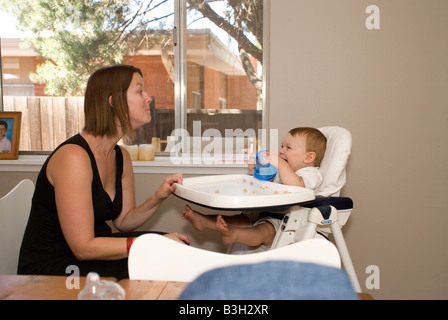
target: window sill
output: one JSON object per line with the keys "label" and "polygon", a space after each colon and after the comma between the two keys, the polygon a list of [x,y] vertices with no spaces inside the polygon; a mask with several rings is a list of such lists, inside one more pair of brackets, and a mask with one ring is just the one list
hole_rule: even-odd
{"label": "window sill", "polygon": [[[191,174],[249,174],[247,166],[247,161],[220,161],[216,163],[209,164],[205,163],[199,159],[193,159],[188,163],[174,164],[169,157],[155,157],[155,161],[134,161],[133,163],[134,173],[149,173],[172,174],[176,173]],[[48,155],[19,155],[19,159],[15,160],[0,160],[0,172],[39,172]]]}

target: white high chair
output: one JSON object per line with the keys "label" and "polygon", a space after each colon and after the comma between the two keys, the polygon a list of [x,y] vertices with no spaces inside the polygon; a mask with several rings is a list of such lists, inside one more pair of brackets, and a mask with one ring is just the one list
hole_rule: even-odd
{"label": "white high chair", "polygon": [[316,198],[312,203],[300,206],[291,207],[282,222],[280,230],[278,230],[271,249],[276,249],[296,242],[323,236],[327,237],[331,233],[332,233],[341,257],[344,268],[347,273],[355,291],[359,293],[362,291],[358,280],[343,236],[340,228],[346,223],[351,213],[353,206],[353,202],[350,198],[344,197],[339,197],[340,192],[346,181],[346,167],[351,150],[352,139],[349,131],[340,127],[335,126],[333,127],[324,127],[318,129],[327,137],[327,147],[325,155],[320,167],[323,177],[323,182],[319,189],[315,192]]}
{"label": "white high chair", "polygon": [[[346,197],[339,197],[342,188],[346,182],[346,167],[351,150],[352,140],[351,134],[347,129],[336,126],[318,128],[327,137],[327,147],[320,168],[324,181],[315,193],[316,197],[313,202],[290,207],[286,212],[280,228],[277,232],[270,250],[276,249],[305,240],[316,238],[327,238],[332,233],[341,257],[344,268],[347,273],[355,291],[360,294],[361,290],[344,238],[341,231],[341,227],[346,224],[353,208],[353,201]],[[239,244],[233,244],[227,252],[234,254],[243,254],[259,252],[262,248],[252,248]]]}
{"label": "white high chair", "polygon": [[[279,250],[283,252],[286,247],[295,247],[299,242],[304,245],[314,238],[323,238],[319,235],[333,233],[341,259],[355,291],[360,294],[361,290],[345,242],[340,229],[347,221],[354,203],[351,199],[338,197],[346,181],[346,167],[351,150],[351,135],[346,129],[339,127],[324,127],[320,129],[327,138],[327,149],[321,167],[324,180],[314,199],[314,194],[305,201],[295,201],[301,206],[294,206],[294,202],[290,202],[290,207],[275,238],[269,254]],[[161,240],[153,237],[145,236],[137,239],[131,249],[129,260],[129,267],[130,277],[134,279],[143,278],[153,278],[155,273],[165,272],[164,276],[173,279],[180,270],[175,270],[179,264],[177,249],[182,253],[202,253],[209,259],[198,259],[199,263],[186,258],[180,269],[184,269],[185,261],[189,261],[185,268],[190,272],[216,266],[218,261],[222,259],[230,264],[245,261],[250,261],[254,258],[263,257],[255,253],[249,252],[243,260],[239,257],[232,258],[233,255],[227,255],[203,252],[206,250],[187,247],[176,243],[166,242],[176,248],[155,248],[154,243],[143,243],[144,239],[150,241]],[[237,198],[238,206],[248,208],[241,203],[243,199],[254,202],[254,198],[225,195],[221,192],[214,191],[217,187],[205,186],[210,190],[194,190],[198,182],[206,184],[215,181],[223,188],[223,181],[222,177],[190,178],[189,186],[178,186],[175,195],[192,203],[211,208],[230,208],[230,200]],[[175,268],[168,268],[164,264],[163,270],[154,270],[150,271],[151,265],[157,265],[152,262],[144,263],[148,259],[153,259],[156,253],[162,254],[166,260],[175,253],[174,262]],[[323,256],[327,254],[324,250],[316,249],[315,254]],[[288,196],[271,196],[260,198],[283,199]],[[142,261],[136,261],[146,253],[146,257]],[[297,188],[303,191],[311,191],[303,188]],[[329,244],[330,241],[319,239]],[[287,195],[296,197],[293,193]],[[183,179],[185,185],[187,179]],[[296,194],[300,199],[300,193]],[[233,206],[230,210],[236,210]],[[148,250],[152,250],[150,256]],[[169,270],[170,275],[165,274]],[[271,204],[278,202],[274,200]]]}

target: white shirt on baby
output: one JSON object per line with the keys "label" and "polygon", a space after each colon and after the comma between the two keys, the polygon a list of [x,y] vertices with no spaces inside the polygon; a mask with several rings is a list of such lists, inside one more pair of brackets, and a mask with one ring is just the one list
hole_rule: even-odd
{"label": "white shirt on baby", "polygon": [[[295,173],[303,179],[305,186],[305,188],[313,190],[315,190],[319,188],[323,180],[322,174],[321,173],[318,167],[304,167],[304,168],[297,170]],[[273,182],[278,183],[282,183],[281,178],[280,180],[280,175],[277,173],[276,177],[274,178]]]}

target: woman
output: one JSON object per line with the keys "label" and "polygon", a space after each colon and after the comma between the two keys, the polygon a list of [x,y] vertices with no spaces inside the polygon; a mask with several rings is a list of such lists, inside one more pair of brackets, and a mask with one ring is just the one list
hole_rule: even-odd
{"label": "woman", "polygon": [[[129,232],[136,229],[150,219],[164,200],[176,189],[174,183],[182,183],[182,175],[175,175],[167,177],[155,193],[139,206],[135,206],[132,163],[129,153],[116,144],[122,136],[151,121],[150,106],[151,98],[144,90],[144,84],[141,71],[134,66],[118,65],[100,69],[92,74],[87,85],[85,97],[85,125],[82,132],[64,142],[52,153],[44,164],[38,176],[29,219],[22,244],[19,260],[18,274],[43,274],[66,275],[67,266],[74,265],[78,267],[82,276],[93,270],[101,276],[110,276],[119,279],[128,278],[127,257],[134,238],[139,233],[125,233],[113,234],[105,221],[112,220],[115,227],[122,232]],[[183,235],[175,233],[164,235],[175,240],[189,244],[189,239]]]}

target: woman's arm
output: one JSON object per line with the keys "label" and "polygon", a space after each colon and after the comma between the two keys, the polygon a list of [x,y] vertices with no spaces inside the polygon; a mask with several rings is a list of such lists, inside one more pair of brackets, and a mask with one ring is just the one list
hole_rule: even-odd
{"label": "woman's arm", "polygon": [[166,198],[171,195],[176,188],[175,183],[182,184],[182,175],[173,175],[165,178],[163,182],[156,192],[138,207],[135,206],[134,185],[132,163],[128,152],[123,150],[124,166],[122,179],[123,193],[123,208],[121,213],[118,218],[114,220],[114,224],[117,229],[123,232],[134,230],[142,225],[151,218]]}
{"label": "woman's arm", "polygon": [[85,150],[78,146],[74,145],[67,145],[62,147],[54,154],[49,163],[47,169],[47,176],[55,191],[55,199],[60,223],[65,239],[76,258],[80,260],[114,260],[127,258],[126,239],[121,238],[95,238],[94,229],[94,216],[91,192],[92,176],[92,171],[89,157]]}
{"label": "woman's arm", "polygon": [[[47,176],[55,191],[55,198],[59,220],[64,237],[76,258],[80,260],[116,260],[128,257],[127,246],[127,239],[123,238],[101,237],[95,237],[94,230],[94,216],[91,189],[93,175],[89,156],[81,147],[74,145],[67,145],[60,148],[52,157],[47,168]],[[152,216],[161,203],[172,191],[175,187],[170,184],[172,180],[167,178],[159,189],[154,195],[138,208],[134,208],[133,179],[128,170],[123,186],[123,211],[116,221],[120,221],[125,230],[133,230]],[[186,243],[190,243],[189,239],[185,236],[177,233],[166,235],[172,239]],[[127,210],[129,215],[122,215]],[[129,154],[126,155],[131,162]]]}

